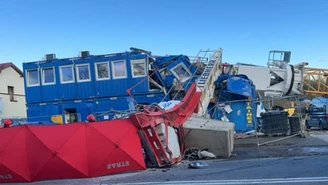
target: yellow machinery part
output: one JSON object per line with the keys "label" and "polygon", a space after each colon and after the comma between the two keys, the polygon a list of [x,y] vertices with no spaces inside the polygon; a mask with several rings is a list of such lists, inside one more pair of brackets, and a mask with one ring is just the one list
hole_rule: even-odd
{"label": "yellow machinery part", "polygon": [[290,116],[292,116],[294,114],[295,110],[295,108],[288,108],[284,110],[289,113],[287,114]]}
{"label": "yellow machinery part", "polygon": [[51,116],[51,121],[55,123],[62,124],[63,124],[63,119],[62,115],[55,115]]}

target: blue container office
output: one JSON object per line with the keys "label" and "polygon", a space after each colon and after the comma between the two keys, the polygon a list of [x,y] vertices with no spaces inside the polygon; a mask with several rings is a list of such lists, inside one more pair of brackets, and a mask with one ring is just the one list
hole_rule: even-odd
{"label": "blue container office", "polygon": [[[24,63],[23,65],[25,80],[25,87],[27,107],[27,115],[30,121],[49,121],[50,115],[58,115],[68,113],[79,113],[81,116],[81,121],[84,121],[87,115],[91,113],[106,112],[113,110],[128,110],[133,102],[132,98],[127,93],[127,89],[136,86],[130,91],[135,99],[144,104],[149,104],[153,102],[159,102],[165,97],[161,90],[151,87],[148,79],[144,80],[149,74],[148,65],[151,58],[146,54],[139,52],[126,52],[116,54],[92,56],[88,55],[81,57],[62,59],[56,59],[55,57],[41,61]],[[106,115],[99,119],[111,117]]]}
{"label": "blue container office", "polygon": [[[192,75],[196,69],[191,65],[188,57],[183,55],[159,57],[155,60],[150,57],[150,53],[132,50],[131,52],[120,53],[104,55],[91,55],[87,52],[80,53],[80,57],[70,58],[58,59],[53,55],[47,55],[45,60],[25,63],[23,65],[24,74],[28,121],[35,122],[39,121],[44,122],[50,122],[51,115],[79,114],[75,121],[84,121],[88,114],[95,114],[99,120],[106,119],[112,119],[118,111],[132,110],[136,107],[135,102],[139,104],[150,104],[154,102],[168,101],[171,97],[164,94],[164,90],[168,91],[174,82],[170,77],[172,76],[183,83],[188,84],[193,80]],[[132,98],[127,92],[129,88]]]}

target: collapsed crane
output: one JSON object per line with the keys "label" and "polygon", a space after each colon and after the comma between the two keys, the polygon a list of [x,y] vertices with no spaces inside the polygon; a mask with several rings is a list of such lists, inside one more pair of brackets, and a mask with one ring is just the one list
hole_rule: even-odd
{"label": "collapsed crane", "polygon": [[232,65],[226,65],[224,71],[226,73],[234,75],[241,74],[247,75],[251,79],[255,85],[258,91],[263,91],[265,96],[269,97],[280,96],[284,96],[299,95],[303,93],[303,79],[305,67],[309,64],[305,62],[294,65],[290,64],[291,51],[278,51],[274,50],[270,51],[267,66],[261,66],[239,63]]}
{"label": "collapsed crane", "polygon": [[304,75],[303,87],[304,93],[308,95],[321,96],[327,96],[328,94],[328,69],[316,68],[305,68]]}

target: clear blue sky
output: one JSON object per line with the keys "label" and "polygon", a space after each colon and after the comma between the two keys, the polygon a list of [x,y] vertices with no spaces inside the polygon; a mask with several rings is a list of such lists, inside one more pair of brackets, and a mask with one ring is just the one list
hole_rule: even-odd
{"label": "clear blue sky", "polygon": [[311,67],[321,67],[328,68],[328,0],[322,0],[186,0],[0,0],[0,62],[13,62],[21,68],[22,62],[35,61],[41,59],[45,53],[56,53],[57,57],[61,58],[77,56],[79,51],[88,50],[93,54],[100,54],[127,51],[131,46],[147,49],[158,55],[167,54],[177,54],[196,55],[200,48],[223,48],[223,62],[235,63],[239,62],[266,65],[269,50],[292,50],[292,63],[308,61]]}

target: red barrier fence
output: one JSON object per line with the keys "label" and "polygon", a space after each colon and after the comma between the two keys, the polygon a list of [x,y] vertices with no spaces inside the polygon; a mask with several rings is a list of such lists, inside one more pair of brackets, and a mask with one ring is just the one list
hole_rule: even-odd
{"label": "red barrier fence", "polygon": [[138,170],[142,170],[146,168],[142,153],[140,141],[137,132],[130,119],[115,120],[96,122],[88,124],[84,123],[75,123],[63,125],[26,125],[8,128],[4,129],[0,129],[0,182],[29,182],[37,180],[71,178],[80,178],[100,176],[125,171]]}

